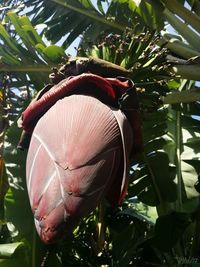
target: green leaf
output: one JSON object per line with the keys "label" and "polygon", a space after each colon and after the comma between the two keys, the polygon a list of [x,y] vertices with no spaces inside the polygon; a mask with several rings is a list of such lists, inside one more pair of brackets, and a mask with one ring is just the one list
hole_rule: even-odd
{"label": "green leaf", "polygon": [[32,27],[32,25],[28,17],[26,16],[23,16],[19,17],[20,26],[21,25],[23,26],[27,25]]}
{"label": "green leaf", "polygon": [[21,27],[23,28],[22,29],[28,34],[30,43],[34,46],[38,43],[40,43],[44,45],[45,47],[44,41],[43,43],[42,39],[33,27],[31,24],[31,26],[29,25],[25,25]]}
{"label": "green leaf", "polygon": [[28,254],[29,248],[28,248],[26,243],[22,242],[13,242],[15,243],[0,244],[0,265],[4,267],[8,267],[12,266],[13,267],[30,266],[30,259],[28,258]]}
{"label": "green leaf", "polygon": [[135,182],[134,183],[134,184],[129,185],[129,196],[133,196],[132,197],[136,196],[141,192],[147,188],[151,184],[151,180],[150,180],[149,176],[146,175]]}
{"label": "green leaf", "polygon": [[[17,143],[19,139],[21,131],[15,123],[9,129],[7,133],[6,139],[8,143],[5,153],[4,157],[5,157],[6,168],[8,173],[10,174],[9,177],[10,190],[8,192],[8,198],[7,195],[5,200],[6,210],[6,216],[7,220],[13,223],[19,232],[19,238],[21,239],[25,237],[31,239],[30,232],[33,228],[33,220],[29,204],[29,202],[26,190],[25,171],[25,161],[26,153],[17,149]],[[22,220],[26,221],[26,224],[22,224]]]}
{"label": "green leaf", "polygon": [[140,205],[133,205],[136,207],[132,208],[129,208],[125,209],[121,212],[119,214],[127,215],[135,218],[143,222],[146,221],[148,224],[153,225],[154,223],[154,218],[151,218],[152,214],[150,214],[149,210],[153,208],[143,204],[142,202],[141,204],[140,211],[137,207]]}
{"label": "green leaf", "polygon": [[152,28],[153,29],[159,28],[163,27],[163,17],[161,16],[160,15],[162,9],[162,5],[159,4],[161,3],[151,3],[154,5],[150,5],[147,1],[139,0],[116,0],[117,2],[122,3],[127,3],[129,8],[134,12],[138,14],[144,21],[147,26]]}
{"label": "green leaf", "polygon": [[11,21],[20,37],[24,38],[25,40],[26,38],[26,37],[23,30],[22,30],[20,21],[18,15],[13,12],[8,12],[7,15]]}
{"label": "green leaf", "polygon": [[145,144],[145,145],[144,149],[146,154],[151,153],[153,151],[164,149],[162,148],[170,142],[170,140],[164,137],[166,136],[163,136],[163,137],[159,138],[159,137],[155,139],[151,140]]}
{"label": "green leaf", "polygon": [[[116,267],[120,266],[124,266],[125,267],[129,265],[130,260],[131,256],[132,258],[136,252],[136,243],[135,245],[132,241],[134,240],[135,232],[136,230],[133,222],[130,222],[128,226],[124,227],[124,229],[117,235],[113,241],[113,258]],[[128,253],[129,250],[131,250],[131,253]]]}
{"label": "green leaf", "polygon": [[14,242],[16,243],[0,244],[0,259],[5,259],[9,258],[14,257],[15,253],[19,250],[23,248],[25,246],[23,242]]}
{"label": "green leaf", "polygon": [[9,47],[15,51],[17,53],[19,53],[19,51],[15,44],[16,43],[14,39],[13,41],[12,39],[5,29],[3,25],[0,23],[0,35],[2,39],[3,37],[3,39]]}
{"label": "green leaf", "polygon": [[190,218],[187,214],[183,213],[174,212],[170,214],[165,216],[161,216],[157,219],[155,227],[155,232],[154,236],[150,241],[153,245],[161,250],[165,251],[169,251],[175,246],[182,236],[184,232],[189,225],[191,223]]}
{"label": "green leaf", "polygon": [[91,1],[89,0],[77,0],[86,8],[94,8],[94,7]]}
{"label": "green leaf", "polygon": [[43,51],[44,55],[48,57],[48,59],[49,59],[53,62],[57,63],[61,61],[62,57],[66,57],[66,55],[64,49],[56,45],[51,45],[43,49]]}
{"label": "green leaf", "polygon": [[171,175],[169,167],[169,159],[167,153],[159,151],[155,152],[157,153],[153,153],[147,156],[148,164],[151,171],[152,180],[154,187],[156,186],[159,188],[160,194],[163,200],[167,202],[171,202],[175,201],[177,197],[176,192],[176,185],[174,179],[175,179],[174,175]]}
{"label": "green leaf", "polygon": [[105,13],[103,7],[102,2],[105,2],[105,0],[97,0],[97,6],[99,11],[104,15]]}
{"label": "green leaf", "polygon": [[15,267],[28,266],[25,264],[27,263],[23,261],[22,256],[21,258],[15,259],[0,259],[0,265],[4,267]]}
{"label": "green leaf", "polygon": [[186,199],[189,199],[199,197],[200,194],[196,191],[195,186],[198,180],[198,174],[194,167],[191,165],[183,161],[182,160],[181,167],[183,180],[184,186],[184,190],[186,194]]}
{"label": "green leaf", "polygon": [[146,188],[138,194],[138,200],[142,202],[147,205],[154,207],[154,206],[158,206],[159,204],[159,200],[157,196],[156,195],[155,190],[151,187],[153,186],[150,186]]}
{"label": "green leaf", "polygon": [[12,65],[20,65],[20,62],[18,58],[11,52],[7,50],[3,47],[0,47],[0,54],[2,57],[2,61],[7,64]]}
{"label": "green leaf", "polygon": [[173,79],[173,80],[168,81],[167,86],[168,84],[169,89],[178,89],[180,87],[180,83],[177,81]]}
{"label": "green leaf", "polygon": [[143,135],[145,142],[151,141],[153,139],[158,138],[163,135],[167,133],[167,125],[168,124],[160,122],[162,123],[156,125],[152,125],[154,126],[150,128],[148,127],[146,127],[145,123],[144,125],[145,127],[143,129]]}

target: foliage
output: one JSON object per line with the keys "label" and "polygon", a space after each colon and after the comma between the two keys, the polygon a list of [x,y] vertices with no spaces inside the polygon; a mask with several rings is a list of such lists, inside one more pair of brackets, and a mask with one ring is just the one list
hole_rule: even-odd
{"label": "foliage", "polygon": [[[49,1],[27,0],[23,3],[29,8],[27,15],[31,17],[17,15],[23,8],[14,1],[3,1],[1,7],[8,12],[3,14],[0,26],[0,69],[1,73],[0,96],[0,111],[1,115],[0,128],[0,197],[1,201],[0,212],[0,266],[48,266],[124,266],[177,266],[181,261],[191,266],[197,262],[200,249],[199,228],[199,174],[200,170],[199,159],[199,102],[188,102],[189,98],[180,98],[186,94],[195,94],[196,100],[199,100],[199,94],[194,88],[194,80],[199,80],[199,21],[196,17],[200,10],[198,1],[187,1],[192,11],[188,14],[183,5],[184,1],[173,1],[173,6],[167,1],[104,1],[98,0],[96,6],[89,0],[65,1],[53,0]],[[129,191],[121,206],[113,211],[106,203],[102,203],[95,212],[89,215],[66,241],[53,246],[45,247],[39,240],[35,232],[26,192],[25,177],[25,161],[26,153],[16,149],[20,131],[17,127],[16,119],[35,91],[41,89],[48,81],[48,76],[52,66],[57,66],[69,60],[64,51],[79,35],[83,35],[77,51],[78,56],[101,58],[130,70],[130,76],[135,83],[140,103],[144,142],[144,152],[131,163]],[[164,27],[166,19],[181,35],[172,35],[166,32]],[[43,31],[39,34],[36,28],[39,23],[44,25]],[[179,17],[189,24],[181,31],[183,23]],[[62,37],[63,41],[62,46],[55,45]],[[52,42],[48,45],[43,36]],[[173,100],[172,105],[168,98],[172,96]],[[16,12],[9,7],[13,4]]]}

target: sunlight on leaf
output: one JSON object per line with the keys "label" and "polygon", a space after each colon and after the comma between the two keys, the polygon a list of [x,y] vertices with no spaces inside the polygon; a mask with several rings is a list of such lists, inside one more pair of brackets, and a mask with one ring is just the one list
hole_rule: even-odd
{"label": "sunlight on leaf", "polygon": [[199,193],[196,190],[194,186],[198,180],[198,174],[194,167],[191,165],[183,161],[182,162],[181,166],[182,172],[183,180],[186,192],[186,195],[187,199],[193,198],[195,197],[199,197]]}
{"label": "sunlight on leaf", "polygon": [[1,260],[3,257],[4,259],[7,258],[11,258],[14,254],[16,251],[17,250],[23,247],[24,245],[24,243],[22,242],[15,242],[17,243],[1,244],[0,245],[0,256]]}
{"label": "sunlight on leaf", "polygon": [[129,0],[129,6],[130,6],[132,1],[133,2],[135,3],[138,8],[139,4],[140,6],[141,0]]}

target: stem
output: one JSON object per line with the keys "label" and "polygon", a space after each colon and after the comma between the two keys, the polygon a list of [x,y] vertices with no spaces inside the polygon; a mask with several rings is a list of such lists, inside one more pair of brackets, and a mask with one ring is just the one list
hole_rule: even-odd
{"label": "stem", "polygon": [[106,230],[104,217],[105,215],[105,205],[102,201],[99,206],[99,210],[98,223],[98,249],[100,253],[103,247],[104,247],[105,241],[105,232]]}
{"label": "stem", "polygon": [[51,0],[51,1],[60,5],[64,7],[72,10],[80,14],[90,18],[99,22],[106,25],[107,26],[114,28],[118,30],[123,31],[126,29],[126,26],[118,23],[116,22],[110,21],[104,17],[96,14],[95,13],[82,8],[79,8],[62,1],[63,0]]}
{"label": "stem", "polygon": [[[178,111],[176,113],[176,160],[175,158],[177,169],[177,199],[176,203],[177,205],[177,209],[180,213],[182,210],[182,176],[181,165],[182,141],[181,142],[182,138],[181,119],[181,113],[182,112]],[[183,80],[179,89],[179,91],[183,91],[182,90],[185,86],[187,82],[187,80]]]}
{"label": "stem", "polygon": [[181,164],[181,115],[180,111],[177,111],[176,116],[176,157],[177,175],[177,207],[178,211],[182,212],[182,181]]}
{"label": "stem", "polygon": [[37,64],[33,65],[28,65],[22,64],[24,65],[1,65],[0,67],[0,71],[11,72],[26,72],[24,73],[33,72],[46,72],[50,73],[53,66],[49,65],[41,65]]}

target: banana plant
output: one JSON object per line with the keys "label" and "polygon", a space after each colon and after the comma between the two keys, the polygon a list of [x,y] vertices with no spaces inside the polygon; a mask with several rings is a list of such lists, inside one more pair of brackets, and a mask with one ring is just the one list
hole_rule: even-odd
{"label": "banana plant", "polygon": [[[88,44],[84,39],[78,49],[79,61],[84,61],[82,57],[101,59],[117,64],[116,68],[123,69],[123,73],[135,82],[140,103],[144,143],[144,151],[141,156],[132,162],[130,173],[129,191],[122,205],[118,209],[113,210],[105,204],[85,218],[70,237],[62,243],[48,248],[41,244],[34,232],[33,224],[28,223],[26,228],[14,210],[21,211],[24,217],[31,221],[30,209],[24,205],[22,210],[20,204],[29,202],[22,192],[25,187],[21,171],[25,169],[23,152],[16,152],[16,137],[18,132],[15,124],[9,128],[6,137],[7,144],[4,155],[11,186],[5,197],[7,209],[6,216],[7,220],[12,223],[7,233],[9,237],[4,243],[15,245],[8,246],[10,254],[1,259],[2,266],[16,266],[20,266],[15,257],[25,252],[24,265],[33,266],[44,265],[51,266],[101,266],[106,264],[110,266],[127,266],[131,264],[145,265],[156,264],[174,266],[183,258],[196,260],[198,256],[199,197],[198,177],[199,169],[198,136],[198,120],[195,116],[199,116],[199,103],[193,101],[199,100],[193,83],[175,76],[172,67],[180,65],[173,61],[178,59],[171,57],[166,62],[167,50],[157,47],[161,39],[150,30],[144,29],[144,33],[136,27],[121,34],[102,34],[95,43]],[[35,54],[31,54],[36,59],[39,52],[40,56],[35,65],[31,62],[27,70],[23,69],[23,63],[30,62],[21,54],[16,49],[20,49],[33,51],[32,35],[28,38],[15,15],[11,12],[9,17],[15,25],[21,40],[22,48],[17,44],[12,47],[7,35],[7,45],[17,60],[21,58],[20,64],[15,69],[19,75],[20,71],[37,74],[36,70],[40,71],[48,69],[48,74],[51,64],[55,65],[58,61],[54,60],[53,52],[51,59],[45,51],[45,43],[34,41]],[[4,61],[2,69],[7,67],[7,71],[16,65]],[[85,3],[83,10],[90,12],[90,5],[84,1],[80,1]],[[35,81],[41,82],[39,75],[34,75]],[[56,53],[57,47],[53,46],[50,50]],[[106,73],[110,73],[111,68],[106,68]],[[50,10],[42,9],[49,14]],[[48,75],[43,74],[45,81]],[[89,71],[95,70],[93,65]],[[22,245],[23,238],[27,239]],[[193,97],[186,97],[192,93]],[[113,9],[117,4],[112,4]],[[76,11],[82,10],[81,6]],[[54,74],[59,74],[56,69]],[[186,62],[186,66],[192,61]],[[132,100],[131,95],[128,99]],[[28,25],[27,21],[24,25]]]}

